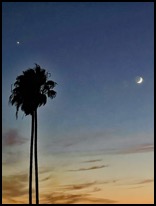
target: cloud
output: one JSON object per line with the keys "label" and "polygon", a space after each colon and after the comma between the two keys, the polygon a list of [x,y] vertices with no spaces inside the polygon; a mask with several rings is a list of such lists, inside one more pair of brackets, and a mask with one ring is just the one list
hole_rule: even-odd
{"label": "cloud", "polygon": [[[95,198],[91,196],[91,193],[101,191],[99,190],[102,190],[95,185],[99,182],[94,181],[94,182],[85,183],[81,184],[77,184],[61,186],[58,187],[58,191],[57,193],[54,187],[52,192],[51,188],[48,193],[40,193],[40,203],[43,204],[61,204],[87,203],[100,204],[104,203],[107,204],[116,203],[117,201],[109,199],[101,198]],[[2,181],[2,200],[3,204],[7,203],[8,204],[24,203],[28,203],[28,176],[25,172],[20,174],[13,175],[7,176],[3,176]],[[89,194],[85,192],[80,194],[79,190],[84,189],[86,188],[92,188],[92,189]],[[33,191],[33,203],[35,199],[34,193],[34,189]],[[75,192],[76,190],[76,194],[72,194]],[[49,175],[48,178],[50,178]]]}
{"label": "cloud", "polygon": [[81,184],[72,185],[68,185],[64,187],[64,189],[71,190],[78,190],[87,188],[96,184],[95,180],[94,182]]}
{"label": "cloud", "polygon": [[41,181],[46,181],[50,179],[51,179],[51,175],[48,176],[40,180]]}
{"label": "cloud", "polygon": [[26,184],[28,181],[28,175],[26,174],[20,174],[18,175],[3,176],[2,179],[2,194],[3,198],[13,198],[22,196],[28,193],[28,190],[26,188],[27,184]]}
{"label": "cloud", "polygon": [[92,192],[97,192],[103,190],[101,188],[95,187]]}
{"label": "cloud", "polygon": [[114,179],[112,180],[100,181],[96,181],[85,183],[79,184],[75,184],[62,186],[62,189],[69,190],[78,190],[85,189],[90,187],[95,186],[92,192],[95,191],[99,191],[102,189],[95,187],[98,185],[109,184],[113,184],[111,183],[115,184],[115,183],[120,180],[116,180]]}
{"label": "cloud", "polygon": [[25,143],[28,139],[21,136],[18,131],[17,129],[10,129],[5,133],[3,135],[3,145],[5,146],[20,145]]}
{"label": "cloud", "polygon": [[[154,182],[154,179],[150,178],[152,179],[147,179],[132,181],[133,180],[129,181],[125,182],[126,183],[118,184],[119,185],[132,185],[135,187],[131,187],[128,189],[135,188],[139,188],[144,186],[144,184],[148,184]],[[134,186],[137,185],[139,186]]]}
{"label": "cloud", "polygon": [[70,204],[75,203],[79,200],[80,200],[86,196],[85,194],[76,194],[78,195],[70,194],[61,193],[57,192],[59,193],[53,192],[55,193],[49,194],[44,195],[44,202],[46,203],[55,204],[59,204],[61,203],[66,204]]}
{"label": "cloud", "polygon": [[16,163],[20,161],[24,158],[25,154],[24,151],[25,149],[23,144],[28,141],[28,139],[23,137],[19,132],[17,129],[8,129],[4,134],[3,132],[2,139],[2,151],[3,155],[2,157],[3,161],[2,163],[3,165],[12,164]]}
{"label": "cloud", "polygon": [[149,183],[154,182],[154,179],[145,179],[136,183],[137,184],[145,184]]}
{"label": "cloud", "polygon": [[103,160],[101,159],[93,159],[95,160],[90,160],[84,161],[81,163],[90,163],[99,162]]}
{"label": "cloud", "polygon": [[75,194],[77,195],[73,194],[59,193],[54,193],[50,195],[49,194],[44,196],[44,203],[57,204],[62,204],[60,203],[64,204],[85,203],[100,203],[98,204],[109,203],[107,204],[112,203],[116,203],[117,201],[109,199],[98,198],[94,198],[92,197],[88,194]]}
{"label": "cloud", "polygon": [[95,204],[111,204],[119,202],[114,200],[109,199],[97,198],[84,198],[83,201],[88,201],[88,203]]}
{"label": "cloud", "polygon": [[74,170],[66,170],[71,172],[76,171],[82,171],[91,170],[104,168],[109,166],[107,165],[102,165],[100,166],[94,166],[87,168],[82,168]]}
{"label": "cloud", "polygon": [[40,167],[40,174],[50,173],[48,172],[52,169],[49,167]]}
{"label": "cloud", "polygon": [[116,179],[118,180],[112,179],[114,180],[110,180],[98,182],[98,184],[108,184],[113,183],[113,184],[117,182],[118,181],[120,180]]}
{"label": "cloud", "polygon": [[136,189],[144,187],[142,186],[138,186],[136,187],[131,187],[127,189]]}
{"label": "cloud", "polygon": [[126,149],[121,149],[121,150],[116,152],[116,154],[126,154],[141,153],[154,151],[154,145],[152,144],[146,144],[148,143],[144,144],[138,145],[132,147],[124,148]]}

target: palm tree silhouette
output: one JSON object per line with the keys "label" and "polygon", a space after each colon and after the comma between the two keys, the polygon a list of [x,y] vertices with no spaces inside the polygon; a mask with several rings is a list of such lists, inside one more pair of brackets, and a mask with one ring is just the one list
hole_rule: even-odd
{"label": "palm tree silhouette", "polygon": [[[30,158],[29,179],[29,204],[32,204],[32,180],[33,158],[33,143],[34,145],[35,169],[35,176],[36,198],[36,204],[39,204],[39,192],[38,175],[37,142],[37,110],[41,105],[45,105],[47,101],[47,97],[54,98],[56,95],[56,91],[53,90],[57,83],[53,81],[47,79],[50,77],[50,73],[46,72],[46,70],[41,68],[38,64],[35,64],[35,68],[31,69],[31,68],[25,71],[23,71],[23,74],[19,76],[18,75],[14,84],[14,89],[11,88],[11,94],[9,98],[9,103],[16,106],[16,120],[18,117],[18,113],[20,108],[26,115],[31,115],[32,119],[31,130],[30,153]],[[35,132],[35,138],[34,135],[34,130]]]}

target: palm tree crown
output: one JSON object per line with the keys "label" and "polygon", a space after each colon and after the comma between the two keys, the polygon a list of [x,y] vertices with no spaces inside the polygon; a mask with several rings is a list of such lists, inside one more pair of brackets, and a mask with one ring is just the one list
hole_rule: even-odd
{"label": "palm tree crown", "polygon": [[43,69],[38,65],[36,64],[35,68],[33,69],[29,69],[25,71],[23,71],[23,74],[19,76],[18,75],[14,84],[15,88],[11,91],[12,93],[9,99],[9,103],[16,106],[16,119],[18,116],[19,107],[25,114],[26,115],[31,115],[33,111],[42,105],[45,105],[47,101],[47,97],[54,98],[56,95],[56,91],[53,90],[53,89],[57,83],[51,80],[48,80],[50,74]]}

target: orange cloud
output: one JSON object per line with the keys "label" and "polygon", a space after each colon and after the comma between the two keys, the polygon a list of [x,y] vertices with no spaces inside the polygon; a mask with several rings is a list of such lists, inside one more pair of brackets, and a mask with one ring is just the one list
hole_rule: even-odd
{"label": "orange cloud", "polygon": [[2,179],[2,194],[3,198],[13,198],[22,196],[28,193],[28,190],[26,188],[27,185],[26,184],[28,180],[28,176],[25,174],[20,174],[18,175],[3,176]]}
{"label": "orange cloud", "polygon": [[[61,186],[58,186],[57,190],[59,191],[57,193],[54,187],[53,189],[55,192],[53,192],[49,187],[49,192],[44,193],[44,189],[40,195],[40,203],[43,204],[43,203],[48,204],[64,204],[85,203],[91,203],[95,204],[110,203],[116,203],[116,201],[115,200],[100,198],[92,198],[91,193],[100,191],[101,189],[97,187],[98,186],[96,185],[101,183],[97,181],[86,183],[81,184],[77,184]],[[20,204],[28,203],[28,176],[25,172],[25,174],[21,173],[21,174],[12,175],[8,176],[3,176],[2,181],[2,200],[3,204],[13,204],[22,203]],[[79,194],[79,190],[85,189],[87,188],[91,188],[92,190],[88,193],[83,193]],[[50,176],[48,176],[44,178],[40,181],[45,181],[50,179]],[[33,203],[35,199],[34,194],[34,188],[33,191]],[[107,181],[104,183],[112,182],[115,180],[109,180],[111,181]],[[76,190],[78,194],[73,194]],[[44,172],[43,169],[42,172]],[[101,184],[103,184],[102,181]]]}
{"label": "orange cloud", "polygon": [[75,194],[77,195],[73,194],[59,193],[54,193],[50,195],[45,195],[44,197],[44,201],[45,203],[54,204],[71,204],[78,203],[76,204],[85,203],[101,204],[106,203],[104,204],[109,203],[107,204],[112,203],[116,203],[117,201],[109,199],[95,198],[94,198],[87,194]]}
{"label": "orange cloud", "polygon": [[92,192],[96,192],[101,191],[101,188],[95,187]]}

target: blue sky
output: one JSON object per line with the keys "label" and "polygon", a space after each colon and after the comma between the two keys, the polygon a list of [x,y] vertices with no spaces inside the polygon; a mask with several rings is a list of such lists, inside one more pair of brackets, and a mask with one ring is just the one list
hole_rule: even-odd
{"label": "blue sky", "polygon": [[[37,63],[51,73],[51,78],[59,84],[56,87],[57,95],[55,99],[48,101],[46,106],[38,109],[38,128],[40,153],[46,155],[63,152],[77,154],[76,152],[91,155],[91,153],[96,154],[106,153],[109,151],[122,152],[126,150],[139,151],[146,145],[146,152],[149,145],[153,145],[154,139],[154,37],[154,3],[140,2],[85,2],[67,3],[59,2],[49,3],[33,2],[7,3],[3,2],[2,7],[2,94],[2,108],[3,140],[8,131],[16,130],[23,138],[30,139],[30,129],[31,121],[30,117],[25,117],[20,111],[18,121],[15,117],[15,109],[7,104],[11,89],[11,84],[14,83],[16,76],[21,74],[23,70],[34,67],[34,63]],[[144,79],[143,84],[137,84],[135,80],[138,75]],[[29,146],[29,140],[22,147],[27,155]],[[7,156],[8,149],[2,148]],[[20,141],[17,137],[16,142]]]}

